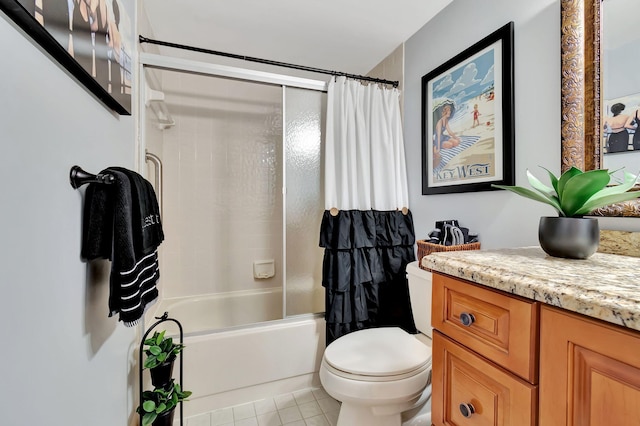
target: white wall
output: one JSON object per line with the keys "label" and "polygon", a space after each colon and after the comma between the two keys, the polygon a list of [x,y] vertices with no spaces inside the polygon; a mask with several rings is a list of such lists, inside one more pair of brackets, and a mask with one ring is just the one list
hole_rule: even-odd
{"label": "white wall", "polygon": [[[560,0],[540,0],[533,2],[505,0],[455,0],[405,43],[405,140],[411,207],[414,217],[416,237],[422,239],[432,229],[436,220],[456,218],[464,225],[479,233],[483,248],[493,248],[537,245],[537,229],[539,216],[556,214],[552,208],[505,191],[494,191],[421,196],[421,77],[510,21],[514,21],[515,104],[515,148],[516,185],[528,186],[525,169],[530,170],[544,181],[546,173],[537,166],[543,166],[558,174],[560,170]],[[601,229],[639,231],[640,222],[637,218],[599,218]]]}
{"label": "white wall", "polygon": [[3,326],[3,345],[0,368],[2,395],[0,401],[1,423],[5,425],[98,426],[126,425],[129,421],[138,377],[131,346],[137,347],[135,330],[126,328],[114,318],[107,318],[108,269],[89,270],[80,258],[81,225],[84,190],[73,190],[69,183],[69,170],[75,164],[95,173],[112,164],[132,168],[135,164],[135,131],[133,118],[113,115],[20,32],[0,12],[0,57],[4,58],[0,72],[0,192],[2,196],[0,215],[0,269],[2,273],[2,296],[0,300],[0,322]]}
{"label": "white wall", "polygon": [[414,217],[416,237],[422,240],[433,227],[436,220],[456,218],[465,226],[479,233],[483,248],[492,248],[537,245],[538,218],[543,215],[556,215],[552,208],[504,191],[491,191],[455,194],[421,195],[421,77],[510,21],[514,21],[515,103],[515,150],[516,184],[527,185],[526,176],[527,167],[543,180],[545,172],[537,166],[543,166],[557,173],[560,168],[560,7],[559,0],[540,0],[533,2],[505,0],[455,0],[407,41],[405,47],[405,139],[411,207]]}

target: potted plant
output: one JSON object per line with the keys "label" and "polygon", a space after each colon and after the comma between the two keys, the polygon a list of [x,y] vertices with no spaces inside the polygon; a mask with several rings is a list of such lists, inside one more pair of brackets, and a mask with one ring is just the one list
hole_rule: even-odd
{"label": "potted plant", "polygon": [[178,403],[186,400],[193,393],[190,391],[182,391],[180,385],[172,380],[165,388],[156,388],[152,391],[144,391],[142,394],[142,400],[140,405],[136,411],[142,415],[142,426],[172,426],[175,409]]}
{"label": "potted plant", "polygon": [[583,171],[573,166],[558,178],[546,168],[552,187],[545,185],[527,170],[528,181],[535,191],[518,186],[491,185],[494,187],[508,190],[520,195],[552,206],[558,213],[558,217],[541,217],[539,225],[539,241],[544,251],[551,256],[580,259],[586,259],[596,251],[599,243],[598,219],[582,217],[595,209],[615,203],[631,200],[640,197],[640,191],[627,192],[634,187],[637,177],[625,171],[623,181],[617,185],[609,185],[612,175],[616,171],[601,170]]}
{"label": "potted plant", "polygon": [[144,368],[149,368],[151,377],[152,384],[156,387],[162,387],[169,383],[172,377],[173,365],[177,355],[184,349],[184,345],[173,342],[171,337],[165,337],[166,330],[159,332],[154,332],[153,336],[144,341],[146,358],[144,362]]}

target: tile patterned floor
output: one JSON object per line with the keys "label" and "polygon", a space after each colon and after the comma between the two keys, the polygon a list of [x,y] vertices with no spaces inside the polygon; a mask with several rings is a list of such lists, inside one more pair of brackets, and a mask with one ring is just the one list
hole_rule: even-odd
{"label": "tile patterned floor", "polygon": [[340,403],[331,397],[322,388],[310,388],[232,407],[221,409],[193,417],[185,418],[185,426],[279,426],[283,425],[290,426],[336,426]]}

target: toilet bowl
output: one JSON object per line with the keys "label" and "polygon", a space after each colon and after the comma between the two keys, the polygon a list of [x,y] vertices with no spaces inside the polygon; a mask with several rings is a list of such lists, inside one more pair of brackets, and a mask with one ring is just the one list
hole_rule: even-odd
{"label": "toilet bowl", "polygon": [[430,317],[414,313],[430,308],[431,298],[431,274],[418,268],[417,262],[407,265],[411,303],[418,330],[428,332],[417,335],[412,335],[397,327],[372,328],[353,332],[334,340],[325,350],[319,372],[321,382],[326,392],[342,403],[336,426],[422,426],[431,424],[430,408],[431,382],[431,372]]}
{"label": "toilet bowl", "polygon": [[362,330],[344,336],[331,343],[325,351],[320,369],[320,380],[326,392],[334,398],[342,402],[337,424],[339,426],[355,426],[359,425],[376,426],[400,426],[402,422],[402,413],[416,407],[430,381],[431,373],[431,350],[412,335],[397,327],[388,327]]}
{"label": "toilet bowl", "polygon": [[420,399],[413,408],[403,412],[401,416],[402,422],[402,426],[431,426],[431,397],[432,389],[430,383],[425,389]]}

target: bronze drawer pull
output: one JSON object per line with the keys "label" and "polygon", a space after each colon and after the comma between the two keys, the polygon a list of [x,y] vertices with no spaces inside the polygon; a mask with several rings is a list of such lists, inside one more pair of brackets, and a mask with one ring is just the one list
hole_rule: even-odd
{"label": "bronze drawer pull", "polygon": [[468,403],[461,403],[459,406],[460,411],[464,418],[469,418],[475,413],[475,409],[472,404]]}
{"label": "bronze drawer pull", "polygon": [[463,326],[464,326],[468,327],[472,325],[475,320],[475,319],[474,315],[469,313],[464,312],[460,314],[460,320]]}

